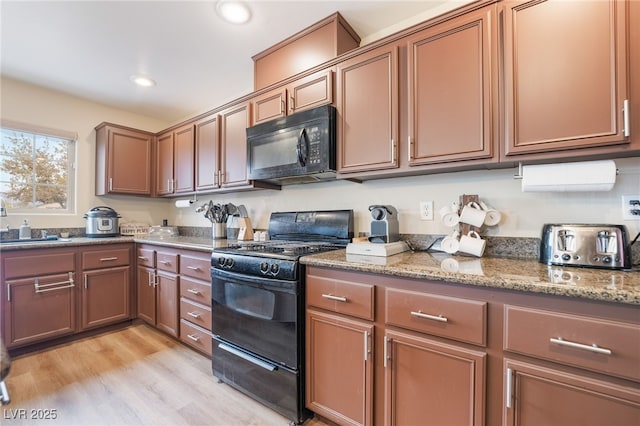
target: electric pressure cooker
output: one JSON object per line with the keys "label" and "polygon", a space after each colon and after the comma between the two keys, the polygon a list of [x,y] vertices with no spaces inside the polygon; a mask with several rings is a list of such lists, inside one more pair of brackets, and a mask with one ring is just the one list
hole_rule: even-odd
{"label": "electric pressure cooker", "polygon": [[119,225],[118,221],[121,216],[111,208],[106,206],[100,206],[90,209],[83,217],[87,220],[86,225],[86,237],[111,237],[119,235]]}

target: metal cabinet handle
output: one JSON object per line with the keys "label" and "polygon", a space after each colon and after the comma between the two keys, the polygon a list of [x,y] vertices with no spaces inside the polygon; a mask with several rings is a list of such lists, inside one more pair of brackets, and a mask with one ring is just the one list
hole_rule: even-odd
{"label": "metal cabinet handle", "polygon": [[144,256],[138,256],[138,259],[141,260],[148,260],[148,258]]}
{"label": "metal cabinet handle", "polygon": [[87,289],[88,287],[88,276],[86,273],[84,276],[84,288]]}
{"label": "metal cabinet handle", "polygon": [[563,346],[579,349],[585,350],[601,354],[612,355],[612,350],[600,347],[594,343],[591,345],[578,343],[570,341],[565,340],[561,337],[556,338],[550,338],[550,343],[554,343]]}
{"label": "metal cabinet handle", "polygon": [[437,316],[423,313],[420,311],[412,311],[409,313],[413,316],[421,318],[433,320],[441,322],[448,322],[447,318],[440,315]]}
{"label": "metal cabinet handle", "polygon": [[57,282],[46,284],[40,284],[37,277],[34,282],[35,293],[40,293],[75,287],[75,283],[73,277],[73,272],[69,272],[69,278],[67,281]]}
{"label": "metal cabinet handle", "polygon": [[630,135],[630,117],[629,104],[629,100],[625,99],[623,103],[623,123],[624,128],[623,129],[623,133],[625,137],[629,137]]}
{"label": "metal cabinet handle", "polygon": [[365,331],[364,334],[364,360],[366,361],[368,360],[369,350],[369,335],[368,331]]}
{"label": "metal cabinet handle", "polygon": [[321,296],[324,298],[337,301],[343,302],[347,302],[347,298],[346,297],[331,295],[333,294],[322,294]]}
{"label": "metal cabinet handle", "polygon": [[199,313],[195,312],[187,312],[187,316],[188,315],[194,318],[200,318],[201,315]]}
{"label": "metal cabinet handle", "polygon": [[113,182],[112,178],[109,178],[109,182],[108,184],[109,188],[109,192],[113,191]]}
{"label": "metal cabinet handle", "polygon": [[158,262],[164,265],[170,265],[171,263],[169,261],[159,260]]}
{"label": "metal cabinet handle", "polygon": [[187,292],[197,295],[201,293],[198,290],[194,289],[187,289]]}
{"label": "metal cabinet handle", "polygon": [[100,260],[101,262],[112,261],[118,260],[118,257],[109,257],[107,258],[100,258]]}
{"label": "metal cabinet handle", "polygon": [[391,163],[394,164],[396,163],[396,144],[394,139],[392,137],[391,142]]}
{"label": "metal cabinet handle", "polygon": [[505,391],[506,403],[506,408],[508,409],[512,407],[512,398],[513,378],[512,369],[507,367],[506,372],[506,387]]}
{"label": "metal cabinet handle", "polygon": [[196,336],[189,334],[187,334],[187,337],[196,342],[199,342],[200,340],[200,338]]}
{"label": "metal cabinet handle", "polygon": [[188,269],[196,271],[200,271],[202,270],[198,267],[192,266],[187,266],[187,270]]}
{"label": "metal cabinet handle", "polygon": [[290,109],[291,111],[295,111],[295,99],[293,95],[291,95],[290,98]]}
{"label": "metal cabinet handle", "polygon": [[412,139],[409,135],[408,140],[408,162],[411,162],[413,151],[412,153],[413,147],[413,137]]}
{"label": "metal cabinet handle", "polygon": [[391,339],[390,339],[386,336],[384,336],[384,340],[383,347],[384,351],[383,356],[384,357],[383,362],[383,368],[387,368],[389,358],[389,354],[388,345],[390,343]]}
{"label": "metal cabinet handle", "polygon": [[283,99],[281,99],[281,107],[280,114],[283,115],[285,114],[285,100]]}

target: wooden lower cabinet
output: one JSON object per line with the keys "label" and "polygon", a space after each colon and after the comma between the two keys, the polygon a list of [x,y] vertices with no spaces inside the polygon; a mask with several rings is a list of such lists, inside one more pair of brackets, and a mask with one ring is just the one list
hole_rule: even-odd
{"label": "wooden lower cabinet", "polygon": [[637,388],[626,387],[600,380],[569,373],[560,369],[543,367],[535,364],[506,359],[504,364],[506,387],[504,406],[504,424],[508,426],[560,425],[568,426],[635,425],[640,424],[640,393]]}
{"label": "wooden lower cabinet", "polygon": [[545,295],[380,274],[306,265],[306,406],[320,416],[340,425],[439,426],[445,425],[502,426],[623,426],[640,424],[640,312],[636,305],[603,302],[563,296]]}
{"label": "wooden lower cabinet", "polygon": [[179,326],[178,307],[179,291],[178,262],[179,256],[178,251],[159,247],[157,249],[148,245],[139,245],[136,250],[137,254],[137,315],[146,322],[168,334],[175,337],[179,337]]}
{"label": "wooden lower cabinet", "polygon": [[386,331],[384,336],[385,394],[385,425],[470,425],[479,426],[484,424],[485,366],[486,353],[479,351],[475,351],[421,337],[414,336],[394,331]]}
{"label": "wooden lower cabinet", "polygon": [[368,323],[309,309],[306,318],[306,333],[307,337],[306,358],[307,371],[306,382],[306,404],[309,409],[339,424],[354,425],[371,425],[373,420],[373,358],[372,351],[374,326]]}
{"label": "wooden lower cabinet", "polygon": [[82,282],[80,288],[80,325],[83,330],[125,321],[131,318],[131,295],[132,289],[131,285],[132,275],[131,263],[133,247],[130,243],[120,245],[100,245],[80,250],[80,255],[82,271]]}

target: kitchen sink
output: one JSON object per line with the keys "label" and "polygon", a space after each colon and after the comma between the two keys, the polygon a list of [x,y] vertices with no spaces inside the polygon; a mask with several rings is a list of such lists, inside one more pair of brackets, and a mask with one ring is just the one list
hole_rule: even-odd
{"label": "kitchen sink", "polygon": [[58,236],[48,236],[46,238],[42,238],[20,239],[0,239],[0,244],[11,243],[19,243],[40,242],[55,241],[59,240]]}

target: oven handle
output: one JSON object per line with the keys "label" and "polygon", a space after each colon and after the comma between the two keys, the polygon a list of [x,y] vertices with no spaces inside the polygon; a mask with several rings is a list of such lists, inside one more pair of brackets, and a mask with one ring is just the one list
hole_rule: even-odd
{"label": "oven handle", "polygon": [[224,343],[219,343],[218,346],[221,349],[226,351],[247,361],[256,365],[269,371],[276,371],[277,367],[252,356],[230,346]]}
{"label": "oven handle", "polygon": [[[306,128],[303,127],[300,132],[298,138],[296,149],[298,160],[299,165],[303,167],[306,166],[307,159],[308,153],[308,139],[306,131]],[[304,137],[304,142],[302,141]]]}
{"label": "oven handle", "polygon": [[295,293],[295,281],[281,280],[247,275],[240,273],[231,272],[222,270],[216,268],[212,268],[212,278],[226,279],[233,280],[240,283],[249,285],[258,286],[271,290],[286,293]]}

